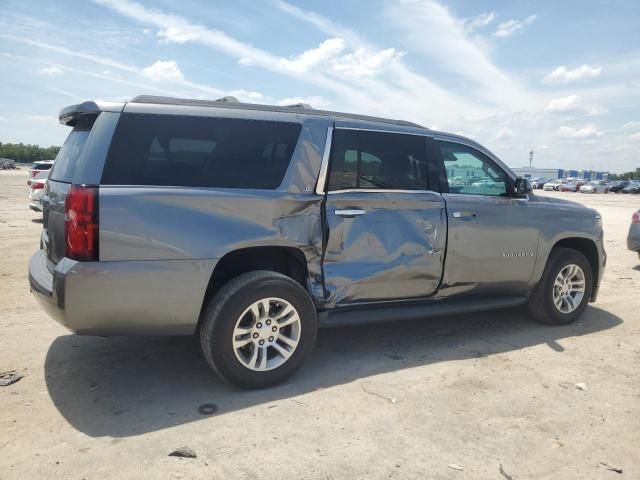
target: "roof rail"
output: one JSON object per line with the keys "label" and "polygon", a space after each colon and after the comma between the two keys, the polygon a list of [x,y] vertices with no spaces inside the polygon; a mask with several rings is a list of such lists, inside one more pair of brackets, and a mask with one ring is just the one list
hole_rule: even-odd
{"label": "roof rail", "polygon": [[217,102],[223,102],[238,103],[242,103],[234,96],[225,96],[215,100]]}
{"label": "roof rail", "polygon": [[307,115],[330,116],[342,119],[351,119],[383,123],[416,128],[423,130],[427,130],[423,126],[410,122],[363,115],[314,109],[307,104],[302,103],[286,106],[255,104],[229,100],[234,97],[226,97],[216,100],[188,99],[146,95],[141,95],[132,99],[129,103],[137,103],[182,106],[211,107],[241,109],[262,111],[291,113]]}
{"label": "roof rail", "polygon": [[308,110],[313,110],[313,107],[306,103],[303,103],[302,102],[298,103],[289,105],[286,105],[287,108],[296,108]]}

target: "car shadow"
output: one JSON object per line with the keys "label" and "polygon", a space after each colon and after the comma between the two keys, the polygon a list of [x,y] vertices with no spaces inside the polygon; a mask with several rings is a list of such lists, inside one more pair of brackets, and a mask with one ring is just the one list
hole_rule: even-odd
{"label": "car shadow", "polygon": [[258,391],[243,391],[227,385],[215,376],[202,357],[196,337],[85,337],[70,335],[58,337],[51,345],[45,360],[45,379],[53,403],[72,426],[89,436],[129,437],[208,418],[197,411],[200,405],[213,402],[218,408],[217,416],[252,406],[298,396],[322,388],[327,388],[374,375],[443,362],[483,357],[542,344],[561,355],[564,350],[559,341],[566,338],[586,335],[616,327],[623,322],[620,318],[602,309],[589,306],[577,324],[558,327],[540,325],[530,320],[522,308],[470,315],[406,322],[320,330],[315,350],[299,373],[280,386]]}

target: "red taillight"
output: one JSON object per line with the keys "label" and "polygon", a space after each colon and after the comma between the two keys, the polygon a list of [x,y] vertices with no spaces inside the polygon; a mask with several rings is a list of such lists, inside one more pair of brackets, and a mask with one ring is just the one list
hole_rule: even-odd
{"label": "red taillight", "polygon": [[65,203],[65,223],[66,257],[80,261],[98,261],[98,240],[99,234],[98,211],[98,187],[72,185],[68,191]]}
{"label": "red taillight", "polygon": [[43,182],[32,182],[31,187],[32,190],[43,189],[45,185]]}
{"label": "red taillight", "polygon": [[38,171],[34,170],[31,170],[31,177],[35,177],[37,175]]}
{"label": "red taillight", "polygon": [[640,211],[636,211],[632,216],[632,224],[640,224]]}

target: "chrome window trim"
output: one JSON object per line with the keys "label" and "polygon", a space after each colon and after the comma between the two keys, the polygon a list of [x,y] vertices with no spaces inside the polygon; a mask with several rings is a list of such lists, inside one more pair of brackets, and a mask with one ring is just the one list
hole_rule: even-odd
{"label": "chrome window trim", "polygon": [[396,134],[403,135],[411,135],[415,136],[430,137],[432,136],[432,132],[426,131],[423,133],[403,131],[404,130],[376,129],[361,127],[336,126],[335,129],[338,130],[363,131],[382,133]]}
{"label": "chrome window trim", "polygon": [[327,132],[323,154],[320,169],[316,186],[315,193],[319,195],[324,195],[328,172],[328,164],[329,162],[331,149],[333,132],[333,127],[331,126],[327,128]]}
{"label": "chrome window trim", "polygon": [[438,140],[453,143],[460,144],[478,151],[486,156],[498,166],[502,170],[514,181],[517,177],[504,162],[503,162],[487,149],[478,144],[474,144],[475,142],[468,141],[455,137],[449,137],[445,135],[434,135],[433,140]]}
{"label": "chrome window trim", "polygon": [[[336,190],[327,191],[326,194],[345,193],[424,193],[439,194],[430,190],[417,190],[395,189],[342,189]],[[360,127],[348,127],[336,126],[331,130],[366,131],[380,133],[387,133],[403,135],[410,135],[426,137],[431,136],[430,132],[420,133],[391,130],[375,129]],[[318,182],[319,187],[322,178],[323,189],[326,181],[329,156],[327,156],[325,164],[325,158],[323,155],[323,160],[321,168],[320,175]],[[324,191],[319,192],[317,186],[316,193],[320,194],[324,194]],[[327,148],[325,144],[325,154],[327,150]],[[324,168],[324,178],[322,177],[323,173]]]}
{"label": "chrome window trim", "polygon": [[345,193],[384,193],[423,194],[429,194],[440,195],[440,193],[429,190],[417,190],[395,189],[343,189],[339,190],[333,190],[326,193],[330,195],[332,194]]}

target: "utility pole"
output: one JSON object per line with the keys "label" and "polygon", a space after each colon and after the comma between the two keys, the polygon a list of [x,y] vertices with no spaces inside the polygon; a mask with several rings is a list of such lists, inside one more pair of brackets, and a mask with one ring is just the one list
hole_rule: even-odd
{"label": "utility pole", "polygon": [[529,163],[530,169],[532,166],[533,158],[534,154],[534,150],[532,148],[529,153]]}

